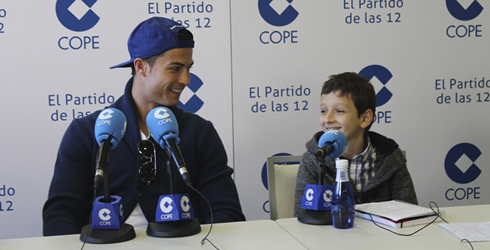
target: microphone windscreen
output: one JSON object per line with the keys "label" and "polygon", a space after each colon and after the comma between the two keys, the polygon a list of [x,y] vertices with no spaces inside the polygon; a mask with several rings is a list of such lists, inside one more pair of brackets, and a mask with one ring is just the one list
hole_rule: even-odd
{"label": "microphone windscreen", "polygon": [[160,144],[162,148],[165,148],[165,141],[171,138],[175,139],[177,144],[179,143],[179,137],[178,139],[179,132],[177,120],[175,116],[171,110],[165,107],[157,107],[150,111],[147,116],[146,119],[147,126],[152,137]]}
{"label": "microphone windscreen", "polygon": [[327,156],[327,158],[334,159],[338,158],[339,157],[344,153],[347,148],[348,144],[347,139],[343,133],[339,131],[335,130],[331,130],[326,132],[320,137],[318,144],[319,149],[320,148],[326,145],[331,144],[335,147],[331,154]]}
{"label": "microphone windscreen", "polygon": [[101,145],[102,141],[109,139],[112,145],[111,150],[115,148],[122,138],[125,132],[127,123],[126,116],[120,110],[113,108],[108,108],[101,111],[97,118],[94,129],[95,137],[99,145]]}

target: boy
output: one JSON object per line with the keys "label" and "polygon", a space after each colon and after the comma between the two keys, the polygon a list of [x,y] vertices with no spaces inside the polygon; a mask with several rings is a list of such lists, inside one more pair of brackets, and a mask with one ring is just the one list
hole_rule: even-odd
{"label": "boy", "polygon": [[[355,73],[347,72],[332,76],[324,83],[321,94],[321,108],[320,123],[323,130],[316,133],[311,140],[306,143],[307,150],[303,155],[297,178],[294,216],[298,216],[301,200],[306,184],[318,184],[318,172],[317,167],[319,162],[314,154],[318,148],[318,141],[325,131],[337,130],[343,133],[348,141],[348,148],[340,158],[349,159],[349,177],[354,194],[356,204],[391,200],[395,199],[417,204],[417,199],[412,180],[406,166],[406,160],[401,150],[396,142],[379,134],[369,131],[373,121],[376,105],[376,96],[374,88],[367,78]],[[335,159],[326,159],[326,172],[323,185],[334,185],[336,176]]]}

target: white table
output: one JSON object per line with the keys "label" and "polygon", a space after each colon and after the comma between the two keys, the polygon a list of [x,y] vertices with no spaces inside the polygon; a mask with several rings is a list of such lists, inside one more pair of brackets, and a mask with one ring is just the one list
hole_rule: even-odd
{"label": "white table", "polygon": [[[306,249],[302,245],[272,220],[268,220],[226,223],[214,224],[209,239],[220,249],[224,250],[229,249],[259,250],[260,249]],[[209,225],[201,225],[202,229],[200,233],[192,236],[173,238],[159,238],[147,236],[145,231],[136,231],[137,235],[135,239],[125,242],[109,244],[86,244],[83,250],[106,249],[117,249],[119,250],[132,249],[150,250],[155,249],[170,249],[174,250],[187,249],[192,249],[211,250],[215,248],[208,242],[201,246],[201,241],[208,232]],[[0,240],[0,250],[31,249],[61,250],[74,249],[81,249],[82,243],[79,239],[80,235],[76,235],[41,237],[12,239]]]}
{"label": "white table", "polygon": [[[433,249],[455,250],[470,249],[467,243],[460,243],[459,239],[445,231],[436,224],[432,225],[413,236],[398,236],[377,227],[371,221],[356,218],[354,229],[342,230],[336,229],[331,226],[317,226],[300,223],[296,218],[275,220],[264,220],[215,224],[209,238],[221,250],[232,249],[260,250],[265,249],[313,249],[377,249],[408,249],[412,250]],[[145,231],[136,231],[137,237],[131,241],[109,244],[86,244],[84,250],[103,249],[116,249],[120,250],[133,249],[142,249],[146,250],[159,249],[193,249],[211,250],[215,248],[207,241],[203,247],[200,243],[208,231],[210,225],[201,225],[202,231],[198,234],[192,236],[176,238],[159,238],[147,236]],[[81,249],[82,243],[79,239],[79,235],[25,238],[0,240],[0,250],[35,249],[57,250],[76,249]],[[490,205],[469,206],[440,208],[444,213],[443,217],[450,222],[461,223],[485,222],[490,221]],[[475,250],[490,249],[490,242],[477,242],[473,244]],[[389,228],[400,233],[410,233],[420,227],[415,226],[401,229]]]}
{"label": "white table", "polygon": [[[399,250],[408,249],[412,250],[433,249],[442,249],[446,250],[457,249],[471,249],[468,243],[460,243],[459,239],[438,226],[439,222],[431,225],[423,230],[412,236],[399,236],[379,228],[370,221],[359,218],[355,218],[355,226],[351,229],[336,229],[331,226],[320,226],[304,224],[300,222],[295,218],[288,218],[275,221],[287,231],[307,248],[312,250],[319,249],[394,249]],[[490,221],[490,205],[479,205],[475,206],[448,207],[439,209],[444,212],[443,216],[449,223],[463,223],[486,222]],[[422,226],[414,226],[405,228],[398,229],[387,227],[396,232],[406,234],[413,232]],[[475,250],[486,249],[490,249],[490,242],[472,242],[473,246]]]}

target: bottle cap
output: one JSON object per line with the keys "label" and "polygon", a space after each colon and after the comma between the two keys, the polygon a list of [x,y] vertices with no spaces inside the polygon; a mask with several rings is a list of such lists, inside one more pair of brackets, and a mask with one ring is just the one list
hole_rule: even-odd
{"label": "bottle cap", "polygon": [[344,159],[336,159],[336,168],[348,168],[348,160]]}

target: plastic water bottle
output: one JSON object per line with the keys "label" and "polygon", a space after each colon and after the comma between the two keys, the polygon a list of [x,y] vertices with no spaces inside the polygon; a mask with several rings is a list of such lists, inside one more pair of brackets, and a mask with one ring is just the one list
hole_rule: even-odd
{"label": "plastic water bottle", "polygon": [[336,159],[336,165],[337,173],[336,178],[335,189],[332,200],[332,207],[331,207],[333,226],[339,229],[349,229],[354,226],[355,212],[355,203],[352,189],[349,180],[347,169],[348,165],[348,161],[344,159]]}

